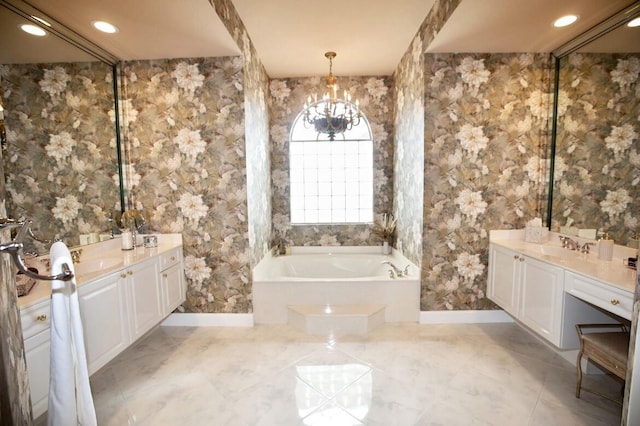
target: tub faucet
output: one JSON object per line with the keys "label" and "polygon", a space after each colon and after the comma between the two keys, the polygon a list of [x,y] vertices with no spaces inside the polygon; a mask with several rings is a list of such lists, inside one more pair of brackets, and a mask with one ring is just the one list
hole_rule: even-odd
{"label": "tub faucet", "polygon": [[387,260],[380,262],[383,264],[387,264],[391,266],[397,277],[401,277],[409,275],[408,274],[409,265],[406,266],[404,270],[402,270],[397,267],[391,262]]}

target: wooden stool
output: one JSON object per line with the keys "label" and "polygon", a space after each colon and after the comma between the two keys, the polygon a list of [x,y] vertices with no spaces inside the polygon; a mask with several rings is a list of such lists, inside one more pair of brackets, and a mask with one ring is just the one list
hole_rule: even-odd
{"label": "wooden stool", "polygon": [[[592,361],[619,378],[624,382],[626,378],[630,334],[627,327],[621,324],[577,324],[576,327],[580,342],[580,350],[578,354],[576,366],[577,370],[576,398],[580,398],[582,377],[581,360],[583,356]],[[584,390],[598,395],[618,403],[620,402],[598,392],[583,387]],[[587,329],[598,329],[598,331],[587,333],[582,332]],[[600,331],[604,329],[614,329],[618,331]]]}

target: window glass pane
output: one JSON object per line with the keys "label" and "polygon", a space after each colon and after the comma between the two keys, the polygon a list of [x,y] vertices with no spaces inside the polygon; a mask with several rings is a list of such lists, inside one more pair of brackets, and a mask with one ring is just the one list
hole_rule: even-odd
{"label": "window glass pane", "polygon": [[[348,168],[346,169],[345,170],[345,181],[348,182],[358,182],[360,173],[359,174],[359,169],[355,168]],[[355,187],[357,192],[357,184]]]}
{"label": "window glass pane", "polygon": [[295,209],[295,211],[292,207],[291,214],[291,222],[294,223],[303,223],[304,221],[304,211],[299,209]]}
{"label": "window glass pane", "polygon": [[[362,222],[371,223],[373,218],[373,143],[368,123],[363,116],[359,125],[343,134],[337,134],[334,141],[329,141],[326,134],[317,134],[313,128],[305,128],[300,114],[292,127],[289,150],[291,222],[297,224],[310,223],[355,223]],[[340,103],[336,109],[345,108]]]}
{"label": "window glass pane", "polygon": [[290,179],[291,183],[298,182],[303,182],[304,178],[303,173],[304,175],[304,170],[302,169],[291,169],[290,172]]}
{"label": "window glass pane", "polygon": [[323,209],[318,211],[318,223],[331,223],[332,221],[332,217],[331,210],[325,209],[327,210]]}
{"label": "window glass pane", "polygon": [[320,182],[318,185],[318,195],[323,196],[330,196],[331,192],[332,186],[330,182]]}
{"label": "window glass pane", "polygon": [[360,220],[359,211],[356,209],[347,209],[345,212],[345,220],[348,222],[359,222]]}
{"label": "window glass pane", "polygon": [[318,172],[318,182],[330,182],[333,180],[332,175],[332,170],[328,168],[321,168],[323,169],[318,169],[317,174]]}

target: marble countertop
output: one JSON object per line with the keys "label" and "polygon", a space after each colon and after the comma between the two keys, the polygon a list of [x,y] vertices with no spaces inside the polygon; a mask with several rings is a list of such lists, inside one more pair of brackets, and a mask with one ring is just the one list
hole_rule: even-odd
{"label": "marble countertop", "polygon": [[[70,247],[70,251],[81,249],[82,253],[78,264],[74,265],[76,284],[81,286],[101,277],[159,255],[176,248],[182,246],[182,234],[152,234],[158,236],[158,247],[152,248],[147,248],[140,246],[132,250],[121,250],[121,238],[116,238],[102,242],[84,246]],[[38,280],[27,296],[18,297],[18,305],[20,309],[36,304],[50,297],[50,282]],[[48,255],[24,260],[27,266],[35,266],[42,275],[50,275]],[[104,265],[100,265],[100,261],[106,261]],[[84,265],[91,266],[87,269]]]}
{"label": "marble countertop", "polygon": [[[573,272],[615,287],[626,292],[633,294],[635,290],[636,271],[624,265],[622,260],[630,257],[634,257],[637,253],[634,249],[618,245],[614,247],[613,259],[609,261],[599,260],[597,245],[592,247],[590,253],[586,254],[562,248],[558,233],[550,232],[548,242],[540,244],[524,241],[524,230],[514,230],[512,231],[491,231],[490,238],[490,243],[520,252],[526,256],[552,264]],[[583,244],[587,242],[596,242],[592,240],[571,236],[571,238]]]}

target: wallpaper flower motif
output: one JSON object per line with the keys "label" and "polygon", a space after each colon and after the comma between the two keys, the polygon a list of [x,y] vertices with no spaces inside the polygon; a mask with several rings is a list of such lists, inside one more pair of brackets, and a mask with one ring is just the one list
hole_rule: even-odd
{"label": "wallpaper flower motif", "polygon": [[[8,145],[7,155],[4,162],[7,190],[7,208],[9,217],[33,219],[35,233],[48,240],[57,235],[69,245],[79,245],[79,233],[104,232],[108,229],[107,217],[113,209],[119,209],[119,186],[111,178],[118,173],[115,133],[110,118],[114,108],[113,99],[112,70],[110,66],[97,62],[90,63],[1,65],[0,70]],[[45,246],[37,244],[29,249],[46,250]]]}
{"label": "wallpaper flower motif", "polygon": [[[582,228],[593,228],[607,231],[617,243],[625,244],[632,235],[640,230],[637,214],[640,208],[640,191],[638,187],[640,172],[640,150],[637,144],[640,131],[640,110],[638,77],[640,73],[640,56],[636,54],[598,54],[574,53],[562,59],[561,71],[559,84],[565,94],[565,107],[559,114],[554,180],[553,227],[569,224]],[[559,171],[558,164],[565,167]]]}
{"label": "wallpaper flower motif", "polygon": [[424,206],[421,310],[484,309],[494,306],[485,296],[488,258],[488,231],[493,229],[518,228],[544,211],[544,178],[547,174],[546,163],[551,113],[550,93],[551,55],[535,54],[425,54],[425,68]]}

